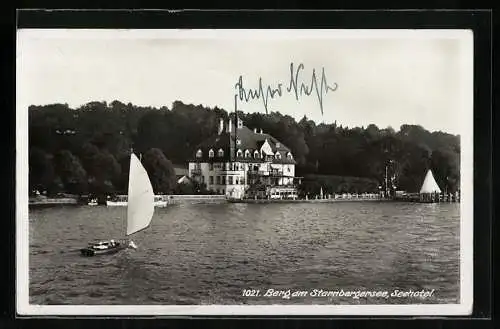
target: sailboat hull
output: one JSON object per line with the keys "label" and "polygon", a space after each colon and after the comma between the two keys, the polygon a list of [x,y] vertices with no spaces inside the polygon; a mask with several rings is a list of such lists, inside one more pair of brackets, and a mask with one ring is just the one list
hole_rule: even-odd
{"label": "sailboat hull", "polygon": [[101,255],[112,254],[116,253],[124,249],[126,249],[126,245],[122,243],[118,243],[114,246],[105,246],[107,247],[101,249],[96,247],[96,245],[88,246],[90,247],[82,248],[80,251],[82,256],[84,256],[88,257]]}

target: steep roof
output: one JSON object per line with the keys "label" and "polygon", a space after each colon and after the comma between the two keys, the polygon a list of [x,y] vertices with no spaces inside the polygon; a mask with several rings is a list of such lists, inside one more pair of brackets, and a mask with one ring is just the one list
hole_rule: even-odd
{"label": "steep roof", "polygon": [[[286,163],[295,164],[295,160],[287,158],[287,154],[292,151],[288,147],[269,134],[265,133],[254,132],[245,126],[243,126],[236,129],[236,139],[240,142],[235,144],[235,134],[224,131],[220,134],[215,135],[209,138],[196,147],[193,154],[194,161],[234,161],[236,150],[240,149],[243,153],[243,157],[236,160],[245,161],[261,161],[261,159],[256,159],[252,156],[255,150],[260,150],[267,139],[273,153],[279,152],[281,156],[281,159],[274,159],[272,163]],[[248,149],[251,154],[251,159],[244,159],[244,153]],[[214,152],[214,158],[209,158],[208,152],[211,148]],[[218,150],[220,149],[224,150],[224,157],[218,157]],[[196,154],[198,150],[202,150],[202,157],[197,159]]]}
{"label": "steep roof", "polygon": [[436,182],[434,178],[431,170],[429,169],[426,175],[420,191],[420,193],[433,193],[438,192],[436,193],[441,193],[441,190]]}

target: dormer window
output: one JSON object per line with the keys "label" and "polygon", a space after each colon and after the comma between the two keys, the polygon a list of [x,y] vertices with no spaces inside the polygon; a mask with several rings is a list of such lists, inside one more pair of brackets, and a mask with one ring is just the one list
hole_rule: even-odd
{"label": "dormer window", "polygon": [[281,159],[281,154],[278,152],[276,152],[275,157],[277,159]]}
{"label": "dormer window", "polygon": [[260,155],[258,151],[256,149],[254,152],[254,158],[256,159],[260,158]]}
{"label": "dormer window", "polygon": [[241,145],[241,140],[240,139],[236,139],[236,145]]}
{"label": "dormer window", "polygon": [[213,158],[214,157],[214,153],[213,149],[210,149],[209,152],[209,158]]}
{"label": "dormer window", "polygon": [[219,157],[223,157],[224,155],[224,151],[221,149],[218,150],[218,155]]}
{"label": "dormer window", "polygon": [[278,141],[276,144],[276,148],[280,148],[281,146],[281,145]]}
{"label": "dormer window", "polygon": [[287,158],[291,160],[293,159],[293,157],[291,153],[289,151],[287,154]]}
{"label": "dormer window", "polygon": [[237,157],[242,157],[243,155],[243,153],[241,149],[238,149],[237,152]]}
{"label": "dormer window", "polygon": [[203,154],[201,149],[199,149],[196,153],[196,158],[201,158]]}
{"label": "dormer window", "polygon": [[249,150],[245,150],[245,158],[249,158],[250,156],[250,151]]}

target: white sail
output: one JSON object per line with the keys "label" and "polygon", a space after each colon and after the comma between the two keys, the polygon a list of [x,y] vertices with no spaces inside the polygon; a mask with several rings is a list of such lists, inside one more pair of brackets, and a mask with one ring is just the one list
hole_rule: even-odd
{"label": "white sail", "polygon": [[152,219],[154,211],[154,192],[147,172],[137,157],[132,152],[131,156],[128,191],[127,229],[127,235],[130,235],[148,227]]}
{"label": "white sail", "polygon": [[441,190],[435,180],[431,170],[429,169],[426,175],[420,191],[421,194],[433,193],[438,192],[436,193],[441,193]]}

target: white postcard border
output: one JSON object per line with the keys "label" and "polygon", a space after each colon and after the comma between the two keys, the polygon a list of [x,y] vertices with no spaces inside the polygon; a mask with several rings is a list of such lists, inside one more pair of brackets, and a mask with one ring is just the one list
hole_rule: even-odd
{"label": "white postcard border", "polygon": [[28,105],[23,100],[22,80],[16,80],[16,269],[16,307],[18,315],[127,315],[163,316],[206,315],[399,315],[418,316],[466,315],[472,313],[473,295],[473,34],[471,30],[326,30],[171,30],[139,30],[41,29],[18,30],[17,49],[17,78],[22,71],[21,61],[23,54],[19,53],[20,43],[31,38],[47,37],[54,38],[227,38],[256,38],[260,39],[289,38],[383,38],[391,37],[412,38],[454,38],[462,39],[462,45],[468,56],[464,57],[463,65],[468,83],[459,96],[469,110],[462,114],[461,155],[460,253],[460,304],[367,305],[190,305],[184,306],[130,305],[34,305],[29,303],[29,231],[28,190]]}

